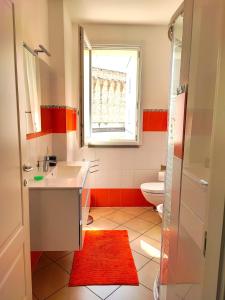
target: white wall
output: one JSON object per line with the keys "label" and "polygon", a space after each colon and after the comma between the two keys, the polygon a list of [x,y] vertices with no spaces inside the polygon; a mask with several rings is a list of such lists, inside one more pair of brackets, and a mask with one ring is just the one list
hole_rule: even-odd
{"label": "white wall", "polygon": [[[71,159],[87,159],[89,160],[100,159],[100,171],[93,176],[93,186],[100,188],[128,188],[139,187],[141,183],[151,181],[157,180],[157,173],[160,168],[160,165],[166,162],[167,132],[144,132],[142,138],[142,145],[138,148],[89,148],[85,147],[80,150],[77,140],[77,134],[69,133],[71,141],[67,156]],[[142,84],[141,91],[142,105],[144,109],[167,109],[168,105],[169,68],[170,62],[170,44],[167,35],[167,26],[141,26],[119,25],[92,25],[84,25],[87,35],[92,43],[101,44],[105,43],[110,44],[118,44],[141,45],[142,49]],[[78,24],[73,24],[74,36],[77,36]],[[74,67],[79,75],[79,61],[77,60]],[[79,89],[79,83],[75,82],[76,88]],[[75,54],[78,50],[78,43],[75,49]],[[75,148],[74,147],[74,140],[76,137]]]}
{"label": "white wall", "polygon": [[[16,30],[16,37],[19,45],[21,45],[17,50],[18,73],[19,83],[19,98],[21,110],[22,119],[26,120],[25,119],[23,114],[25,114],[25,96],[26,98],[24,81],[23,58],[23,50],[22,43],[25,42],[33,49],[38,48],[39,43],[40,44],[44,45],[48,50],[49,46],[48,23],[48,0],[31,1],[21,0],[15,2]],[[51,152],[52,146],[52,136],[48,135],[36,138],[30,140],[26,140],[26,137],[25,124],[23,129],[21,127],[24,143],[24,153],[27,162],[28,161],[35,167],[37,160],[42,158],[46,153],[48,147],[50,153]],[[40,58],[49,66],[49,57],[43,54],[40,54]],[[47,104],[48,99],[42,99],[46,102],[43,104]]]}
{"label": "white wall", "polygon": [[[144,181],[156,180],[160,164],[165,163],[166,154],[167,134],[159,132],[147,132],[143,133],[142,145],[138,148],[86,148],[80,149],[78,143],[78,131],[65,134],[54,134],[27,141],[28,145],[30,161],[34,162],[46,153],[48,147],[49,153],[53,152],[61,159],[73,160],[78,159],[100,159],[100,172],[95,174],[94,186],[99,187],[137,187]],[[79,58],[78,25],[72,25],[66,5],[58,0],[42,0],[28,5],[26,0],[17,8],[23,16],[22,26],[23,30],[23,39],[33,47],[41,43],[49,48],[52,54],[50,62],[53,77],[51,87],[52,93],[48,103],[73,106],[78,107],[79,99]],[[166,109],[168,105],[168,96],[170,49],[166,26],[95,25],[84,25],[92,43],[110,43],[140,45],[142,49],[142,85],[141,90],[143,109]]]}

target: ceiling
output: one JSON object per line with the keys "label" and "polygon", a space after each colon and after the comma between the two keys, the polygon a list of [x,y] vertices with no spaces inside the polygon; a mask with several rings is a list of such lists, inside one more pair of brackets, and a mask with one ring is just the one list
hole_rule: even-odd
{"label": "ceiling", "polygon": [[72,21],[82,23],[90,23],[133,24],[168,24],[171,17],[178,7],[183,1],[181,0],[66,0],[69,6],[69,10],[71,15]]}

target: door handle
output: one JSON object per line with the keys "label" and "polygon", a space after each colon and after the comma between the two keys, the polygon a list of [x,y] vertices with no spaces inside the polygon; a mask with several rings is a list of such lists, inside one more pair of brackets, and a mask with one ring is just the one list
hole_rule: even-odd
{"label": "door handle", "polygon": [[201,185],[206,186],[208,186],[208,181],[204,180],[205,179],[200,179],[199,181]]}

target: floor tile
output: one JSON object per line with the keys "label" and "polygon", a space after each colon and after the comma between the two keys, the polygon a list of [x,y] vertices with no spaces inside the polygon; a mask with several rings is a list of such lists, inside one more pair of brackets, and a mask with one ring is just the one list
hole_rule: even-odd
{"label": "floor tile", "polygon": [[95,294],[103,299],[105,299],[107,297],[119,288],[119,286],[117,285],[104,285],[100,286],[98,285],[96,286],[88,286],[89,289],[95,293]]}
{"label": "floor tile", "polygon": [[154,300],[152,292],[146,288],[141,285],[137,286],[123,286],[121,287],[117,290],[110,296],[106,299],[109,300],[132,300]]}
{"label": "floor tile", "polygon": [[154,282],[159,272],[160,267],[159,266],[158,264],[152,261],[151,261],[145,265],[138,273],[139,280],[143,285],[152,290],[153,290],[153,288]]}
{"label": "floor tile", "polygon": [[142,235],[130,243],[131,249],[134,250],[140,254],[150,258],[154,258],[159,259],[160,257],[161,248],[161,244],[157,241],[144,236],[145,235]]}
{"label": "floor tile", "polygon": [[67,284],[69,279],[69,275],[58,266],[54,263],[42,269],[41,269],[33,274],[32,282],[33,286],[33,292],[36,297],[40,300],[42,300],[46,298],[52,294],[59,289],[63,287]]}
{"label": "floor tile", "polygon": [[150,238],[158,241],[161,242],[161,226],[156,225],[156,226],[152,228],[148,231],[144,233],[144,235]]}
{"label": "floor tile", "polygon": [[151,210],[144,212],[143,214],[139,215],[139,218],[145,221],[150,222],[156,224],[160,224],[162,221],[161,217],[159,216],[158,212]]}
{"label": "floor tile", "polygon": [[44,267],[45,267],[51,264],[52,263],[54,262],[51,260],[43,253],[40,258],[36,267],[35,268],[34,272],[38,271],[39,270]]}
{"label": "floor tile", "polygon": [[132,250],[132,253],[134,260],[137,271],[139,271],[148,261],[149,263],[149,259],[142,255]]}
{"label": "floor tile", "polygon": [[159,219],[158,213],[154,212],[151,207],[99,207],[91,209],[91,214],[94,218],[94,222],[86,227],[86,230],[127,230],[134,260],[140,281],[140,286],[99,286],[77,287],[68,287],[69,275],[72,265],[74,252],[65,251],[61,252],[53,251],[44,253],[39,262],[37,268],[33,274],[33,289],[34,295],[33,300],[41,300],[45,299],[54,300],[98,300],[102,299],[117,300],[123,300],[127,299],[132,300],[153,300],[153,295],[151,291],[154,280],[159,269],[160,248],[160,241],[161,237],[160,226],[161,218]]}
{"label": "floor tile", "polygon": [[50,300],[99,300],[100,298],[89,290],[88,288],[84,287],[64,287],[64,288],[52,295],[52,296],[46,299]]}
{"label": "floor tile", "polygon": [[105,218],[106,218],[111,221],[115,222],[119,224],[123,224],[131,219],[135,218],[130,214],[124,213],[126,212],[121,211],[117,210],[119,211],[116,211],[111,214],[106,216]]}
{"label": "floor tile", "polygon": [[117,226],[116,230],[127,230],[128,232],[129,241],[132,241],[141,235],[140,233],[130,229],[131,228],[129,228],[125,226],[122,225],[118,227]]}
{"label": "floor tile", "polygon": [[117,227],[118,227],[119,224],[116,223],[104,218],[100,218],[102,219],[99,219],[95,221],[91,224],[88,227],[92,229],[93,230],[111,230]]}
{"label": "floor tile", "polygon": [[57,259],[57,264],[59,265],[66,271],[70,274],[70,273],[72,266],[74,254],[74,252],[72,252],[67,255],[58,260]]}
{"label": "floor tile", "polygon": [[122,211],[129,214],[133,215],[134,217],[139,215],[151,209],[150,207],[122,207],[121,210]]}
{"label": "floor tile", "polygon": [[91,216],[95,219],[94,220],[100,219],[98,218],[104,217],[110,214],[111,214],[117,210],[117,209],[109,207],[94,207],[92,208],[91,208],[90,212]]}
{"label": "floor tile", "polygon": [[155,225],[151,223],[138,218],[134,218],[136,219],[133,219],[129,221],[124,224],[123,225],[135,231],[141,233],[145,233],[143,232],[147,231]]}
{"label": "floor tile", "polygon": [[56,261],[66,255],[70,253],[70,251],[47,251],[43,253],[50,259],[54,261]]}

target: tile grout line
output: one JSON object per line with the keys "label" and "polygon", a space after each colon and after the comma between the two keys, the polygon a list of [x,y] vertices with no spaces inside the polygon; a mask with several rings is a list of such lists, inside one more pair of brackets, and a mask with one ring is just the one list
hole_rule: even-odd
{"label": "tile grout line", "polygon": [[142,283],[139,284],[141,285],[152,292],[153,292],[153,289],[150,288],[146,286]]}
{"label": "tile grout line", "polygon": [[67,284],[63,286],[58,289],[48,296],[44,298],[43,299],[43,300],[47,300],[48,299],[52,296],[54,295],[67,286]]}
{"label": "tile grout line", "polygon": [[150,260],[144,264],[137,272],[137,273],[143,269],[146,265],[152,261],[153,261],[153,258],[150,258],[152,259],[148,259]]}
{"label": "tile grout line", "polygon": [[111,296],[112,295],[123,286],[121,285],[119,285],[118,288],[117,288],[105,298],[103,299],[105,300]]}
{"label": "tile grout line", "polygon": [[93,291],[87,286],[82,286],[87,289],[93,294],[99,298],[99,299],[103,300],[105,300]]}
{"label": "tile grout line", "polygon": [[[56,260],[54,260],[46,255],[44,252],[43,255],[45,255],[51,262],[46,265],[41,267],[37,270],[33,272],[34,275],[39,272],[39,271],[44,269],[54,264],[55,264],[60,267],[61,267],[62,270],[62,267],[56,262],[59,260],[65,257],[71,253],[72,251],[71,252],[66,254],[67,255],[64,255]],[[66,270],[64,269],[63,269],[64,271]],[[68,273],[67,270],[66,272]]]}
{"label": "tile grout line", "polygon": [[65,272],[69,275],[70,275],[71,271],[69,272],[59,264],[56,262],[55,262],[58,267],[59,267]]}
{"label": "tile grout line", "polygon": [[[145,213],[146,213],[146,211],[144,212],[144,211],[139,214],[135,216],[132,215],[132,218],[126,221],[126,222],[121,224],[120,226],[121,226],[127,222],[129,222],[129,221],[139,217],[140,216]],[[112,214],[106,215],[105,219],[106,218],[107,220],[107,217],[115,213],[114,211]],[[125,214],[130,215],[131,215],[131,214],[124,212]],[[119,211],[121,211],[120,209]],[[144,219],[143,221],[145,221]]]}
{"label": "tile grout line", "polygon": [[55,262],[63,258],[73,252],[74,251],[69,251],[69,253],[67,253],[61,256],[55,260],[50,257],[45,253],[49,251],[44,251],[44,255],[49,259],[54,262]]}

